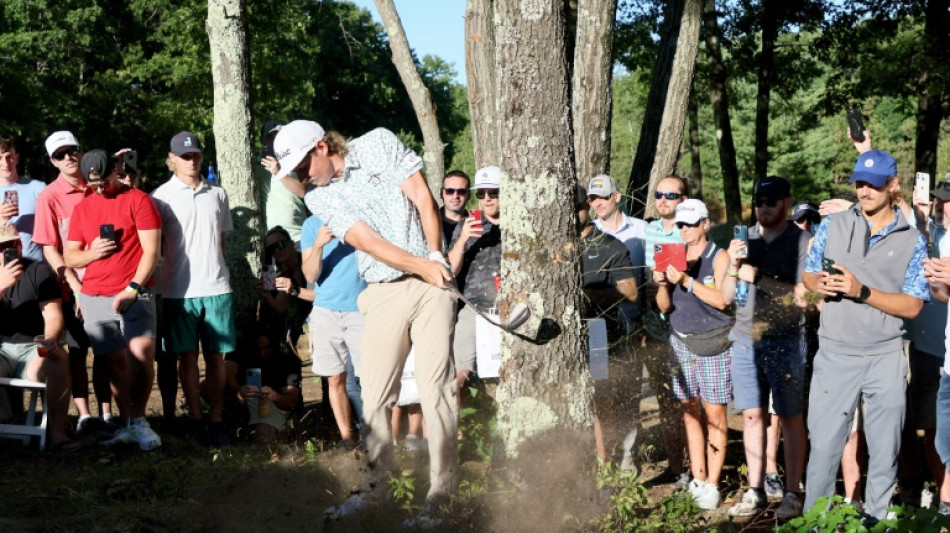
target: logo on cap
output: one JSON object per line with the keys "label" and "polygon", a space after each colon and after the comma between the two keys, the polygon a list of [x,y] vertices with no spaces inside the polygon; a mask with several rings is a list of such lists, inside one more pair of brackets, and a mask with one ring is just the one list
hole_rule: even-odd
{"label": "logo on cap", "polygon": [[864,163],[865,167],[870,168],[874,166],[874,163],[873,159],[867,158]]}
{"label": "logo on cap", "polygon": [[184,141],[184,146],[186,147],[190,147],[192,146],[192,142],[191,137],[186,137]]}

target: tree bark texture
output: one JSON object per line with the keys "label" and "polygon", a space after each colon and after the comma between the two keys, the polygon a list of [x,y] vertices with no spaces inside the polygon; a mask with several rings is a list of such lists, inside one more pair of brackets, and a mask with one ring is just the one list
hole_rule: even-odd
{"label": "tree bark texture", "polygon": [[[654,190],[661,179],[675,172],[679,158],[696,60],[698,52],[701,18],[701,0],[685,0],[679,29],[671,75],[667,90],[663,116],[660,126],[655,156],[650,173],[648,192]],[[653,206],[655,199],[651,194],[647,194],[647,217],[658,216]]]}
{"label": "tree bark texture", "polygon": [[[586,337],[582,332],[579,312],[582,306],[575,201],[576,181],[570,120],[569,82],[565,46],[563,0],[496,0],[496,64],[498,68],[498,88],[503,176],[501,225],[504,229],[502,269],[503,300],[502,311],[513,301],[526,301],[534,314],[527,329],[538,333],[533,341],[505,334],[502,351],[502,374],[497,393],[500,452],[495,459],[519,457],[522,452],[573,439],[580,444],[572,448],[573,457],[592,461],[592,384],[587,361]],[[511,464],[519,469],[528,465],[519,459]],[[521,456],[538,457],[534,451]]]}
{"label": "tree bark texture", "polygon": [[578,4],[576,37],[573,61],[572,115],[577,179],[585,184],[594,175],[609,173],[610,149],[612,56],[612,46],[617,5],[616,0],[580,0]]}
{"label": "tree bark texture", "polygon": [[444,147],[439,130],[435,107],[428,89],[425,85],[413,59],[411,51],[397,11],[392,0],[373,0],[376,6],[387,32],[393,56],[393,62],[412,102],[423,135],[424,147],[423,159],[426,165],[427,181],[434,198],[442,198],[440,193],[442,178],[445,174]]}
{"label": "tree bark texture", "polygon": [[246,37],[245,4],[243,0],[209,0],[206,28],[209,37],[214,99],[214,121],[213,126],[220,182],[228,193],[234,227],[227,240],[226,258],[230,274],[236,328],[238,333],[238,346],[253,346],[250,337],[255,322],[258,299],[256,290],[262,256],[263,228],[259,194],[251,164],[254,159],[251,148],[249,91],[247,82],[249,59]]}
{"label": "tree bark texture", "polygon": [[634,198],[636,216],[656,216],[653,206],[654,201],[649,192],[655,189],[656,183],[664,177],[674,172],[677,164],[686,116],[686,110],[698,48],[701,6],[701,0],[675,0],[668,3],[665,30],[661,40],[636,153],[633,164],[627,194]]}
{"label": "tree bark texture", "polygon": [[691,86],[687,109],[689,148],[690,153],[691,167],[689,175],[690,194],[698,198],[703,198],[703,175],[701,163],[701,146],[699,130],[698,105],[698,101],[695,89],[695,77]]}
{"label": "tree bark texture", "polygon": [[497,75],[495,65],[495,31],[493,18],[494,12],[494,0],[468,0],[465,21],[466,45],[466,70],[469,108],[476,169],[491,165],[499,165],[501,160],[498,109],[496,91]]}
{"label": "tree bark texture", "polygon": [[706,46],[710,75],[710,98],[713,109],[716,138],[718,143],[722,175],[723,189],[727,222],[734,224],[740,223],[742,212],[736,154],[731,126],[727,88],[727,76],[720,46],[721,32],[718,22],[715,0],[704,0],[703,19]]}
{"label": "tree bark texture", "polygon": [[[761,50],[758,59],[756,114],[755,123],[755,138],[754,185],[767,176],[769,159],[769,123],[771,87],[775,77],[775,64],[774,55],[779,26],[778,11],[775,4],[776,0],[762,0],[761,35]],[[756,220],[755,209],[751,210],[751,221],[754,225]]]}

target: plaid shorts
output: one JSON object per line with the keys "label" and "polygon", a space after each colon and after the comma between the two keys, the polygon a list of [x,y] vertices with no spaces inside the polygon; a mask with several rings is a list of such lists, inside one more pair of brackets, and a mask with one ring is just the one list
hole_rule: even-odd
{"label": "plaid shorts", "polygon": [[682,401],[698,397],[708,403],[726,405],[732,400],[731,362],[732,347],[720,354],[712,356],[698,356],[692,353],[684,343],[673,334],[670,338],[670,343],[673,349],[673,354],[670,360],[671,373],[673,392],[675,398]]}

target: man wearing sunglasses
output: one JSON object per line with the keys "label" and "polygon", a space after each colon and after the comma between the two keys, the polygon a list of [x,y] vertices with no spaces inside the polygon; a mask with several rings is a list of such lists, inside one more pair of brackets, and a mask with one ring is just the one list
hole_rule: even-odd
{"label": "man wearing sunglasses", "polygon": [[109,371],[123,426],[116,434],[112,442],[136,442],[144,451],[161,447],[161,439],[150,427],[145,418],[145,409],[153,386],[156,327],[155,307],[151,292],[152,276],[159,254],[161,218],[149,196],[140,190],[129,188],[115,178],[113,159],[102,150],[93,150],[82,157],[81,168],[88,187],[92,190],[74,209],[64,251],[65,265],[74,269],[85,268],[80,296],[85,328],[96,358],[102,358]]}
{"label": "man wearing sunglasses", "polygon": [[356,248],[359,272],[368,285],[357,301],[364,318],[361,381],[367,432],[368,487],[327,512],[331,520],[347,516],[383,499],[393,463],[390,427],[391,406],[398,398],[401,374],[411,347],[415,347],[416,379],[420,390],[430,449],[430,487],[425,506],[412,525],[435,525],[442,522],[442,509],[456,488],[458,467],[456,390],[450,354],[455,318],[456,297],[446,289],[452,278],[442,251],[441,223],[436,203],[422,174],[423,161],[388,130],[377,129],[346,143],[337,132],[327,132],[314,121],[295,121],[286,125],[275,138],[274,147],[281,169],[278,178],[292,171],[315,186],[304,198],[312,213],[324,221],[336,237]]}
{"label": "man wearing sunglasses", "polygon": [[[748,242],[733,238],[728,249],[730,265],[723,283],[727,293],[741,280],[749,284],[747,303],[736,308],[732,365],[735,407],[743,411],[743,436],[750,487],[728,512],[733,517],[752,516],[765,508],[769,497],[783,499],[775,515],[782,523],[802,513],[803,494],[798,491],[805,464],[806,442],[804,419],[804,377],[806,353],[803,309],[788,299],[797,291],[804,291],[801,275],[811,236],[787,219],[793,201],[788,180],[777,176],[769,176],[756,183],[753,198],[757,224],[748,229]],[[766,472],[766,431],[770,424],[779,422],[785,444],[785,492],[777,470]],[[769,415],[770,394],[776,417]]]}
{"label": "man wearing sunglasses", "polygon": [[199,140],[193,132],[183,131],[171,138],[167,165],[173,172],[171,178],[152,193],[152,197],[162,217],[162,254],[164,259],[161,273],[164,317],[167,329],[166,349],[179,357],[179,379],[190,417],[185,436],[197,440],[204,440],[205,434],[200,401],[198,359],[199,339],[204,339],[203,354],[206,367],[207,392],[210,408],[207,442],[216,447],[227,445],[229,441],[223,422],[225,377],[224,354],[236,350],[236,335],[232,312],[231,290],[225,256],[226,233],[233,229],[227,193],[222,187],[212,185],[199,174],[203,155]]}
{"label": "man wearing sunglasses", "polygon": [[454,170],[446,174],[442,181],[442,189],[441,193],[443,205],[440,209],[443,231],[443,238],[447,241],[453,236],[456,227],[466,216],[465,206],[469,198],[470,178],[464,171]]}

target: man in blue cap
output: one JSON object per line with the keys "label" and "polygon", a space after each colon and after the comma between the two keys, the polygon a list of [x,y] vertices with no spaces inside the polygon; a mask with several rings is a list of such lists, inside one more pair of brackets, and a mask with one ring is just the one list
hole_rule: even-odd
{"label": "man in blue cap", "polygon": [[815,357],[808,420],[811,437],[811,453],[807,473],[806,509],[814,505],[818,498],[833,495],[838,466],[859,399],[864,395],[865,431],[875,437],[868,439],[869,458],[865,500],[869,523],[884,518],[896,484],[897,458],[905,412],[905,381],[908,369],[903,349],[903,319],[915,318],[931,295],[923,271],[923,261],[927,256],[925,239],[896,206],[901,195],[896,162],[889,153],[872,149],[867,130],[864,141],[854,143],[860,154],[851,176],[859,201],[848,209],[828,217],[819,225],[803,273],[804,286],[824,297],[819,330],[819,351]]}

